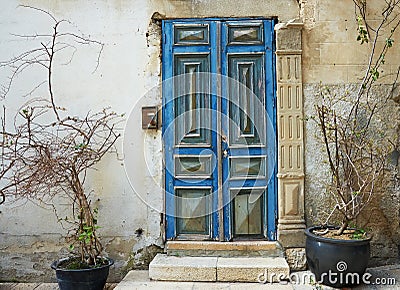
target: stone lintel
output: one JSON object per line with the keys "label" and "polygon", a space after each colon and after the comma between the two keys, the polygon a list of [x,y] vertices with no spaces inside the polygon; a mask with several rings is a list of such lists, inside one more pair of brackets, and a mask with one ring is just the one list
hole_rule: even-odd
{"label": "stone lintel", "polygon": [[277,51],[287,51],[287,50],[291,51],[295,50],[296,51],[301,51],[302,48],[301,43],[301,29],[303,28],[303,24],[298,22],[289,22],[287,23],[282,23],[277,25],[275,29],[276,33],[276,47]]}

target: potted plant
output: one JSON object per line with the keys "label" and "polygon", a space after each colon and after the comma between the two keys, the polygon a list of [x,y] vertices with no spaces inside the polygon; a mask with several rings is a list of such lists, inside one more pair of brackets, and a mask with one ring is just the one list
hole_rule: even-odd
{"label": "potted plant", "polygon": [[[52,34],[33,35],[29,38],[38,41],[38,46],[7,61],[0,63],[2,67],[12,68],[12,74],[2,96],[7,95],[15,79],[30,65],[45,68],[48,98],[32,98],[24,104],[13,119],[13,129],[7,132],[5,121],[6,112],[3,116],[2,148],[8,152],[3,155],[3,177],[7,191],[2,191],[2,196],[12,193],[15,197],[29,199],[51,206],[56,214],[57,220],[67,227],[67,239],[72,256],[53,262],[51,267],[55,270],[60,289],[103,289],[113,260],[102,256],[103,250],[98,234],[97,216],[98,212],[85,189],[85,183],[88,171],[94,167],[105,155],[113,150],[115,143],[120,136],[116,125],[122,117],[107,108],[95,113],[89,111],[82,116],[69,114],[67,109],[58,105],[53,83],[55,56],[67,49],[77,49],[71,43],[98,46],[101,54],[103,44],[76,33],[63,30],[63,25],[70,25],[69,21],[56,19],[50,13],[34,7],[24,6],[49,16],[54,23]],[[65,204],[70,213],[65,215]],[[59,214],[61,209],[64,217]],[[24,39],[30,37],[23,35]]]}
{"label": "potted plant", "polygon": [[[370,43],[370,55],[365,74],[357,89],[353,93],[347,92],[342,95],[335,95],[329,86],[321,86],[319,94],[319,102],[315,107],[316,114],[311,118],[317,123],[326,156],[331,179],[326,188],[333,198],[334,202],[333,209],[323,225],[306,229],[306,256],[309,267],[319,281],[327,285],[338,287],[361,283],[363,275],[367,267],[370,253],[370,242],[372,234],[356,226],[357,219],[363,211],[368,210],[368,206],[376,193],[382,190],[384,184],[387,156],[393,149],[387,122],[382,122],[382,110],[388,103],[393,96],[399,74],[399,67],[394,82],[387,89],[384,95],[378,93],[376,82],[379,78],[381,65],[385,63],[385,56],[387,52],[393,45],[393,35],[399,25],[399,15],[396,11],[396,4],[390,1],[385,3],[381,21],[376,28],[372,28],[366,18],[367,1],[353,0],[355,6],[359,13],[358,22],[358,35],[357,39],[361,44]],[[333,216],[340,217],[340,226],[329,226],[329,221]],[[392,28],[383,36],[383,27],[392,24]],[[376,44],[383,38],[385,42],[380,51]]]}
{"label": "potted plant", "polygon": [[[54,120],[50,123],[45,123],[37,118],[53,114],[52,109],[56,110],[61,115],[58,109],[41,101],[32,103],[22,109],[19,115],[22,120],[17,128],[15,159],[13,171],[17,196],[35,200],[53,206],[59,222],[69,225],[67,237],[73,256],[54,262],[51,267],[55,270],[60,289],[103,289],[108,275],[109,268],[114,260],[102,257],[102,246],[97,233],[97,210],[90,199],[90,195],[85,192],[84,185],[87,171],[100,161],[105,154],[110,151],[119,136],[113,124],[116,114],[107,110],[97,113],[88,115],[83,118],[67,116]],[[71,211],[70,216],[61,218],[58,213],[58,203],[61,199],[62,204],[67,204]]]}

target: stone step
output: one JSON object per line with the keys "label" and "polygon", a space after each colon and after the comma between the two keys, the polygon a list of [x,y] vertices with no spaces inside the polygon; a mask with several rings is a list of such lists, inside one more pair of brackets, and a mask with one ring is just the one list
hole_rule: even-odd
{"label": "stone step", "polygon": [[266,241],[245,241],[225,242],[203,241],[168,241],[166,244],[166,251],[169,256],[177,256],[181,257],[188,256],[198,257],[203,256],[228,257],[284,257],[282,246],[278,242]]}
{"label": "stone step", "polygon": [[277,282],[289,277],[289,267],[286,261],[283,257],[214,257],[210,256],[206,257],[202,256],[197,257],[189,256],[182,257],[172,256],[168,256],[164,254],[158,254],[149,265],[149,276],[151,280],[172,281],[194,281],[203,282],[207,281],[230,282],[252,282],[256,283],[263,282]]}

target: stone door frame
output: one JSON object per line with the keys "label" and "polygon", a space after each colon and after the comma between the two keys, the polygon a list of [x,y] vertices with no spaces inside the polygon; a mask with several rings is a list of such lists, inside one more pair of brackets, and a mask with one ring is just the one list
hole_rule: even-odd
{"label": "stone door frame", "polygon": [[304,247],[305,243],[304,228],[305,230],[304,207],[304,143],[303,110],[302,67],[302,53],[301,30],[304,24],[297,22],[292,22],[285,24],[281,23],[275,26],[276,34],[276,64],[277,86],[277,128],[278,144],[277,148],[278,154],[278,220],[277,228],[278,241],[286,248]]}

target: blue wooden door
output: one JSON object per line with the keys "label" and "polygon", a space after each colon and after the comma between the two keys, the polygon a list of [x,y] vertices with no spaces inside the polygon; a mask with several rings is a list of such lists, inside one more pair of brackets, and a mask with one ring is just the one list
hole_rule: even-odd
{"label": "blue wooden door", "polygon": [[262,238],[275,239],[276,186],[275,113],[275,93],[273,41],[273,20],[238,19],[234,20],[224,19],[163,20],[163,134],[165,158],[165,179],[166,239],[210,239],[231,240],[235,238]]}

